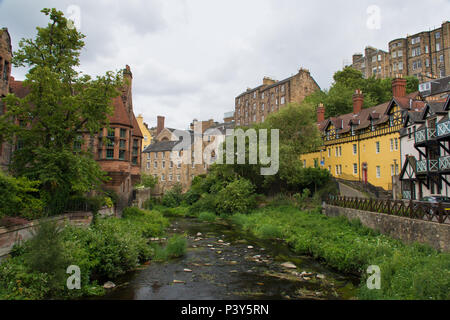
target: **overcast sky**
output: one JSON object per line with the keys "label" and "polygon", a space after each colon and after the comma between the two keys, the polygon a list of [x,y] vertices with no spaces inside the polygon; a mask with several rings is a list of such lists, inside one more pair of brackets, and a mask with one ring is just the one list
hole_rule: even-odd
{"label": "overcast sky", "polygon": [[[390,40],[440,26],[442,22],[450,18],[450,0],[371,1],[325,0],[306,1],[296,0],[84,0],[77,1],[55,0],[0,0],[0,27],[7,27],[13,39],[13,50],[17,50],[17,43],[22,38],[34,38],[37,26],[46,26],[47,18],[39,11],[45,7],[55,7],[65,12],[67,16],[76,17],[79,7],[81,32],[88,36],[81,60],[81,71],[93,75],[102,74],[109,70],[118,70],[129,64],[133,73],[133,101],[136,115],[143,114],[146,122],[155,127],[157,115],[166,116],[166,126],[185,129],[193,119],[222,121],[225,112],[234,110],[234,98],[248,88],[260,85],[265,75],[280,80],[295,74],[300,67],[307,68],[322,88],[330,87],[334,72],[342,68],[344,61],[350,62],[353,53],[362,52],[365,46],[369,45],[386,50]],[[14,69],[13,74],[19,81],[25,78],[26,70]],[[374,5],[379,8],[380,20],[377,19],[377,10],[367,9]]]}

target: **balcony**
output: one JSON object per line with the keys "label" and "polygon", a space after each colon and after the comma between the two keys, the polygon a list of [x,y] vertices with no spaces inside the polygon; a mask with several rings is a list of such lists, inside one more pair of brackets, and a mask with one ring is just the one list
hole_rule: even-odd
{"label": "balcony", "polygon": [[437,125],[437,134],[438,138],[446,137],[450,135],[450,121],[446,121],[446,122],[441,123]]}
{"label": "balcony", "polygon": [[430,141],[434,141],[437,137],[437,130],[434,128],[426,128],[416,131],[415,136],[415,144],[418,145],[423,144]]}
{"label": "balcony", "polygon": [[450,156],[444,156],[446,157],[441,157],[439,160],[439,171],[443,172],[450,171]]}
{"label": "balcony", "polygon": [[438,172],[440,167],[440,161],[438,160],[418,160],[417,163],[417,173],[419,174],[423,174],[433,172]]}

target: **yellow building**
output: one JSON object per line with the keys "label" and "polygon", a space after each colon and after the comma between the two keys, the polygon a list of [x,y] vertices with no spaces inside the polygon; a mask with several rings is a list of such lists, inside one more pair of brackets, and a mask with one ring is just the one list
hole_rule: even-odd
{"label": "yellow building", "polygon": [[323,137],[323,145],[318,151],[302,155],[301,160],[305,167],[319,167],[329,170],[334,177],[346,180],[365,182],[387,190],[392,190],[392,178],[400,174],[401,164],[400,135],[399,131],[402,127],[404,113],[410,110],[420,109],[424,107],[424,103],[418,99],[417,93],[406,96],[406,79],[395,79],[393,83],[394,97],[391,101],[368,109],[362,109],[364,98],[362,92],[357,90],[353,98],[354,102],[354,109],[353,113],[342,115],[334,118],[324,119],[325,109],[321,104],[318,109],[318,125]]}
{"label": "yellow building", "polygon": [[151,144],[152,138],[152,136],[147,124],[143,122],[145,121],[144,120],[142,114],[141,114],[137,117],[137,121],[140,129],[143,135],[142,147],[142,151],[144,151],[146,147],[147,147]]}

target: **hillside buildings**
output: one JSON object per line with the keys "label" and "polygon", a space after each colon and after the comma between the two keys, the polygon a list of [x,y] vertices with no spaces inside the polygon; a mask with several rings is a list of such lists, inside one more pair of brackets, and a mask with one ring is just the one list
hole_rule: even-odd
{"label": "hillside buildings", "polygon": [[139,114],[137,118],[137,121],[140,129],[143,136],[142,149],[142,151],[151,144],[152,140],[152,136],[151,129],[148,127],[147,123],[144,123],[144,119],[142,115],[143,114]]}
{"label": "hillside buildings", "polygon": [[352,62],[352,67],[361,71],[365,78],[373,77],[382,78],[393,78],[398,75],[407,76],[415,76],[421,81],[427,81],[433,79],[445,77],[450,75],[450,21],[445,21],[440,27],[433,30],[421,32],[413,35],[409,35],[405,38],[395,39],[389,42],[387,51],[371,47],[366,47],[364,54],[358,53],[353,55]]}
{"label": "hillside buildings", "polygon": [[207,174],[209,168],[217,159],[217,155],[214,147],[224,141],[227,129],[234,129],[234,122],[217,123],[212,120],[198,122],[195,118],[190,126],[190,130],[179,130],[165,127],[165,117],[158,116],[158,121],[157,134],[151,145],[143,151],[142,173],[153,175],[158,181],[158,185],[152,190],[153,196],[161,196],[177,184],[181,184],[183,191],[186,192],[190,187],[195,176]]}
{"label": "hillside buildings", "polygon": [[265,77],[262,85],[252,89],[249,89],[235,98],[235,111],[234,118],[237,126],[248,126],[264,122],[268,115],[279,110],[290,103],[301,103],[307,96],[320,89],[308,70],[301,68],[297,74],[281,81],[278,81]]}

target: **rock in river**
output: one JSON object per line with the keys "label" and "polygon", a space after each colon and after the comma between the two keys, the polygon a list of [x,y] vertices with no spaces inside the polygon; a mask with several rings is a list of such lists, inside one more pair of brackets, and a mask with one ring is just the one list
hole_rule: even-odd
{"label": "rock in river", "polygon": [[287,262],[280,265],[283,267],[289,269],[296,269],[297,267],[291,262]]}
{"label": "rock in river", "polygon": [[106,289],[112,289],[116,287],[116,286],[113,282],[109,281],[105,283],[103,287]]}

